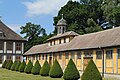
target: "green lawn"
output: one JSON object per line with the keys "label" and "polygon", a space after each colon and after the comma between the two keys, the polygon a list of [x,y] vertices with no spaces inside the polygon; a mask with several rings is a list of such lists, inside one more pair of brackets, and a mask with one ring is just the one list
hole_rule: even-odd
{"label": "green lawn", "polygon": [[[23,73],[18,72],[5,69],[1,68],[0,69],[0,80],[64,80],[61,78],[53,78],[47,77],[43,77],[39,75],[35,75]],[[115,79],[103,79],[106,80],[117,80]]]}

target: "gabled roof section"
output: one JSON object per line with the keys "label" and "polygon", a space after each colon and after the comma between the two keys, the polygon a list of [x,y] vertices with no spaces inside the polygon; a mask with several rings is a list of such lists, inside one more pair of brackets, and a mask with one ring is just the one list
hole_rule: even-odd
{"label": "gabled roof section", "polygon": [[120,47],[120,27],[118,27],[116,28],[107,30],[94,33],[82,35],[77,36],[72,39],[71,42],[57,45],[52,46],[48,46],[48,43],[40,45],[34,46],[23,55],[26,55],[41,53],[51,53],[65,51],[76,50],[80,50],[93,49],[97,49],[101,47],[101,48],[114,47]]}
{"label": "gabled roof section", "polygon": [[80,34],[78,34],[73,31],[68,31],[70,32],[66,32],[63,34],[59,34],[48,39],[47,41],[49,41],[55,39],[64,37],[69,36],[78,36]]}
{"label": "gabled roof section", "polygon": [[12,30],[8,27],[0,20],[0,30],[4,35],[4,37],[0,37],[0,40],[13,40],[26,41],[25,39],[24,39],[19,35]]}

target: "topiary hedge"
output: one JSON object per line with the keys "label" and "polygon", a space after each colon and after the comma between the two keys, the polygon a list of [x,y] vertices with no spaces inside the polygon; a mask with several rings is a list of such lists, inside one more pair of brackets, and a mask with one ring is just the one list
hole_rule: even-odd
{"label": "topiary hedge", "polygon": [[18,60],[16,67],[15,66],[15,71],[19,71],[19,67],[21,64],[20,60],[19,62]]}
{"label": "topiary hedge", "polygon": [[13,62],[14,61],[10,60],[7,66],[7,69],[10,70],[13,63]]}
{"label": "topiary hedge", "polygon": [[11,69],[13,71],[15,71],[15,68],[17,64],[17,61],[16,61],[12,64]]}
{"label": "topiary hedge", "polygon": [[26,64],[24,60],[23,61],[20,66],[19,69],[20,72],[24,72],[24,71]]}
{"label": "topiary hedge", "polygon": [[102,79],[101,75],[96,66],[94,62],[92,61],[94,60],[90,60],[87,67],[86,68],[81,78],[81,80],[102,80]]}
{"label": "topiary hedge", "polygon": [[46,59],[40,71],[40,75],[43,76],[49,76],[50,65],[48,63]]}
{"label": "topiary hedge", "polygon": [[[65,80],[78,80],[80,77],[79,71],[77,69],[72,59],[71,58],[64,72],[63,77]],[[89,79],[88,78],[88,80],[89,80]]]}
{"label": "topiary hedge", "polygon": [[39,74],[41,67],[38,60],[37,60],[33,68],[32,69],[31,73],[35,75]]}
{"label": "topiary hedge", "polygon": [[49,73],[50,77],[55,78],[61,78],[63,76],[63,72],[61,67],[58,62],[56,58],[55,60],[52,67],[51,68]]}
{"label": "topiary hedge", "polygon": [[32,73],[31,72],[33,65],[30,59],[29,61],[25,68],[24,72],[30,74],[28,73]]}
{"label": "topiary hedge", "polygon": [[10,61],[8,60],[7,59],[7,64],[5,66],[6,70],[8,66]]}
{"label": "topiary hedge", "polygon": [[7,63],[6,59],[2,65],[2,68],[6,68],[5,67]]}

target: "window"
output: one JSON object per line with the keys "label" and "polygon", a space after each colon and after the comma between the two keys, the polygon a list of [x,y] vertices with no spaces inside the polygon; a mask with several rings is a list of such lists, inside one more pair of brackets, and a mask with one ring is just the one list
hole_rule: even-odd
{"label": "window", "polygon": [[13,48],[13,42],[8,41],[7,44],[7,50],[12,50]]}
{"label": "window", "polygon": [[36,60],[39,60],[39,56],[37,54],[36,56]]}
{"label": "window", "polygon": [[59,53],[59,59],[62,59],[62,53]]}
{"label": "window", "polygon": [[69,59],[69,53],[67,51],[66,55],[66,59]]}
{"label": "window", "polygon": [[112,54],[113,51],[111,50],[106,50],[106,59],[112,59],[113,55]]}
{"label": "window", "polygon": [[96,51],[96,59],[102,59],[102,51]]}
{"label": "window", "polygon": [[59,39],[59,44],[61,44],[61,39]]}
{"label": "window", "polygon": [[0,50],[3,50],[4,48],[4,42],[0,41]]}
{"label": "window", "polygon": [[66,43],[66,39],[64,37],[64,43]]}
{"label": "window", "polygon": [[16,59],[17,61],[20,60],[20,56],[16,56]]}
{"label": "window", "polygon": [[41,55],[37,56],[39,57],[39,60],[41,60]]}
{"label": "window", "polygon": [[44,60],[44,54],[42,54],[42,60]]}
{"label": "window", "polygon": [[73,51],[72,53],[71,51],[71,58],[74,59],[74,55],[75,56]]}
{"label": "window", "polygon": [[7,60],[12,60],[12,56],[11,55],[7,55],[7,59],[6,57]]}
{"label": "window", "polygon": [[120,59],[120,49],[117,50],[118,55],[118,59]]}
{"label": "window", "polygon": [[77,59],[81,59],[81,52],[79,50],[77,53]]}
{"label": "window", "polygon": [[92,52],[93,51],[85,51],[84,54],[85,57],[93,57]]}
{"label": "window", "polygon": [[4,33],[1,31],[0,32],[0,37],[5,37]]}
{"label": "window", "polygon": [[52,41],[50,41],[50,46],[52,46]]}
{"label": "window", "polygon": [[16,50],[21,50],[21,43],[16,43]]}
{"label": "window", "polygon": [[48,57],[48,56],[46,53],[46,61]]}

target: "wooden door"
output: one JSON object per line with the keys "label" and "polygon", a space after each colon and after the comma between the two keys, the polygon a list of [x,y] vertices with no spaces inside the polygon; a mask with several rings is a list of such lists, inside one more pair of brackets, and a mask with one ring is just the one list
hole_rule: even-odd
{"label": "wooden door", "polygon": [[89,62],[92,58],[93,57],[84,57],[83,64],[84,67],[82,68],[85,70]]}

